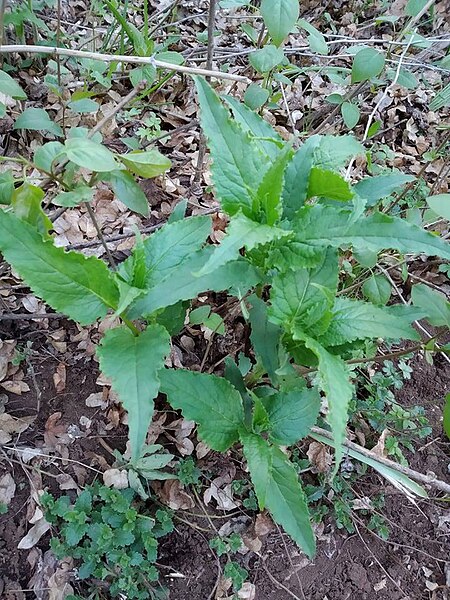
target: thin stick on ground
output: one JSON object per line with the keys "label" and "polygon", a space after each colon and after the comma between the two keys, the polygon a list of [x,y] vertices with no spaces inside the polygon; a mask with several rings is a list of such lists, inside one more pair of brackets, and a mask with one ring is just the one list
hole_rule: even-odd
{"label": "thin stick on ground", "polygon": [[20,52],[35,54],[48,54],[58,56],[69,56],[77,58],[96,60],[111,63],[113,62],[146,65],[152,65],[158,68],[185,74],[202,76],[234,81],[240,81],[246,83],[252,82],[246,77],[229,73],[173,64],[158,60],[153,57],[142,57],[134,55],[120,55],[108,54],[84,51],[62,48],[23,44],[25,45],[0,45],[0,54]]}
{"label": "thin stick on ground", "polygon": [[117,269],[117,265],[115,261],[109,248],[108,247],[94,212],[89,202],[85,202],[85,206],[95,228],[101,244],[105,250],[108,260],[112,269],[115,270]]}
{"label": "thin stick on ground", "polygon": [[[366,448],[346,439],[342,442],[342,445],[368,457],[377,462],[405,475],[418,482],[433,487],[450,495],[450,484],[447,483],[436,478],[435,474],[429,474],[425,475],[410,468],[399,464],[384,457],[378,456]],[[333,440],[333,436],[330,432],[318,427],[312,427],[311,432],[331,440]]]}

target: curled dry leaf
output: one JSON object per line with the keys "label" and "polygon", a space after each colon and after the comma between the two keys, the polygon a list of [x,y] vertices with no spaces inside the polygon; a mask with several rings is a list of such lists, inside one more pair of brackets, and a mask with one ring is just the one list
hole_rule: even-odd
{"label": "curled dry leaf", "polygon": [[203,442],[199,442],[196,446],[196,455],[199,460],[203,458],[209,453],[211,449]]}
{"label": "curled dry leaf", "polygon": [[237,597],[241,600],[255,600],[256,596],[256,589],[255,585],[249,582],[245,582],[242,586],[237,595]]}
{"label": "curled dry leaf", "polygon": [[99,407],[103,409],[107,407],[108,403],[106,402],[105,395],[103,392],[94,392],[96,393],[92,393],[86,398],[85,403],[87,407],[94,408]]}
{"label": "curled dry leaf", "polygon": [[204,493],[204,500],[205,504],[209,504],[213,498],[216,500],[218,510],[230,511],[235,509],[241,504],[233,499],[232,482],[234,474],[228,473],[216,478],[212,481],[210,486]]}
{"label": "curled dry leaf", "polygon": [[69,490],[73,489],[78,491],[80,489],[75,481],[69,474],[65,473],[61,473],[60,475],[56,476],[56,480],[59,484],[60,489],[63,490]]}
{"label": "curled dry leaf", "polygon": [[62,393],[66,386],[66,367],[63,363],[59,363],[55,372],[53,376],[53,380],[56,392],[58,393]]}
{"label": "curled dry leaf", "polygon": [[8,368],[14,356],[16,344],[15,340],[6,340],[4,341],[0,340],[0,381],[6,378],[8,373]]}
{"label": "curled dry leaf", "polygon": [[308,458],[315,469],[319,472],[324,473],[329,471],[332,463],[332,456],[328,451],[326,446],[319,442],[313,441],[309,446],[307,453]]}
{"label": "curled dry leaf", "polygon": [[174,436],[169,435],[166,430],[166,436],[175,443],[178,450],[182,456],[190,456],[194,450],[194,445],[189,437],[195,426],[195,421],[189,421],[181,418],[171,423],[169,428],[174,430]]}
{"label": "curled dry leaf", "polygon": [[56,412],[50,415],[45,424],[45,428],[44,437],[45,443],[48,448],[55,448],[61,442],[68,441],[63,437],[66,433],[66,426],[62,424],[58,424],[62,416],[62,412]]}
{"label": "curled dry leaf", "polygon": [[67,558],[59,563],[53,575],[48,580],[47,585],[49,589],[48,600],[63,600],[68,596],[75,592],[70,584],[71,573],[73,566],[73,561],[71,558]]}
{"label": "curled dry leaf", "polygon": [[103,478],[104,484],[108,487],[112,487],[116,489],[126,489],[128,486],[128,475],[126,470],[122,470],[115,468],[111,468],[113,469],[109,469],[103,473]]}
{"label": "curled dry leaf", "polygon": [[179,480],[174,480],[170,479],[165,481],[160,491],[159,495],[162,502],[174,510],[185,510],[194,508],[195,504],[193,499],[185,490]]}
{"label": "curled dry leaf", "polygon": [[7,473],[0,478],[0,504],[8,506],[15,494],[16,486],[15,482],[11,474]]}
{"label": "curled dry leaf", "polygon": [[22,550],[26,550],[30,549],[38,543],[41,538],[50,528],[49,523],[43,518],[36,523],[20,541],[18,545],[18,549]]}
{"label": "curled dry leaf", "polygon": [[257,536],[262,537],[274,530],[275,526],[269,514],[265,511],[266,512],[259,513],[256,518],[254,528]]}
{"label": "curled dry leaf", "polygon": [[386,436],[388,435],[389,431],[388,429],[384,429],[380,436],[378,441],[376,445],[372,448],[371,452],[377,456],[381,457],[385,457],[386,456],[385,451],[385,444]]}

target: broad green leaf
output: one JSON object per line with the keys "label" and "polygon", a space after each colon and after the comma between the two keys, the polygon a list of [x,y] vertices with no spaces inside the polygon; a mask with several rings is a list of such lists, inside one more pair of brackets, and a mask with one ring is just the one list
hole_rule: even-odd
{"label": "broad green leaf", "polygon": [[282,215],[282,210],[281,197],[284,180],[284,174],[286,166],[292,155],[291,144],[286,144],[283,149],[267,170],[256,192],[255,201],[260,212],[262,212],[268,225],[273,225],[279,220]]}
{"label": "broad green leaf", "polygon": [[441,90],[436,95],[430,104],[430,110],[437,111],[444,107],[450,105],[450,82]]}
{"label": "broad green leaf", "polygon": [[273,128],[269,123],[252,110],[232,96],[225,96],[224,99],[231,109],[234,118],[244,131],[250,133],[253,138],[252,142],[258,147],[262,155],[267,155],[271,160],[275,160],[279,154],[284,142],[277,132]]}
{"label": "broad green leaf", "polygon": [[79,166],[94,172],[107,172],[116,170],[118,166],[113,153],[103,145],[88,138],[82,137],[76,137],[65,140],[65,154],[70,161]]}
{"label": "broad green leaf", "polygon": [[34,154],[34,163],[38,169],[42,169],[48,173],[52,173],[52,169],[54,161],[58,157],[64,158],[63,156],[65,148],[63,144],[57,141],[52,141],[47,143],[40,146],[38,146]]}
{"label": "broad green leaf", "polygon": [[167,397],[170,404],[176,409],[180,409],[184,417],[197,423],[199,436],[208,446],[217,451],[224,452],[239,439],[239,430],[244,424],[244,415],[241,397],[237,390],[224,378],[202,373],[183,370],[165,370],[160,371],[161,390]]}
{"label": "broad green leaf", "polygon": [[294,390],[287,392],[279,392],[265,399],[264,403],[270,423],[270,438],[276,444],[289,446],[296,443],[310,432],[311,427],[315,425],[319,414],[320,404],[320,396],[316,387],[311,389]]}
{"label": "broad green leaf", "polygon": [[449,440],[450,438],[450,392],[446,397],[444,402],[443,419],[443,428]]}
{"label": "broad green leaf", "polygon": [[328,46],[322,33],[311,24],[302,18],[298,20],[298,26],[305,30],[308,34],[308,41],[311,51],[323,55],[327,55],[329,52]]}
{"label": "broad green leaf", "polygon": [[404,87],[409,90],[413,90],[417,88],[419,84],[418,80],[412,72],[404,68],[400,68],[399,73],[397,78],[397,69],[387,69],[386,74],[387,78],[392,82],[396,80],[396,84],[400,86]]}
{"label": "broad green leaf", "polygon": [[180,65],[184,64],[185,60],[184,56],[178,52],[168,50],[170,51],[166,51],[158,52],[155,56],[155,58],[160,61],[172,64]]}
{"label": "broad green leaf", "polygon": [[322,197],[335,200],[344,201],[352,199],[353,193],[347,181],[337,173],[333,171],[316,168],[315,167],[310,170],[309,182],[307,194],[307,198],[316,197]]}
{"label": "broad green leaf", "polygon": [[284,187],[282,198],[283,212],[283,216],[289,220],[292,219],[296,211],[303,206],[307,198],[310,174],[315,158],[315,151],[323,138],[315,134],[309,138],[296,152],[285,170]]}
{"label": "broad green leaf", "polygon": [[376,274],[371,276],[365,280],[362,286],[362,293],[369,301],[376,305],[386,305],[391,296],[392,290],[390,283],[385,276]]}
{"label": "broad green leaf", "polygon": [[212,167],[213,180],[218,197],[225,211],[233,215],[241,209],[247,217],[251,217],[253,210],[253,196],[269,163],[269,158],[260,151],[258,146],[252,139],[249,133],[230,117],[229,113],[213,90],[203,78],[196,78],[196,84],[200,103],[202,128],[207,139],[213,162]]}
{"label": "broad green leaf", "polygon": [[404,184],[415,180],[415,177],[398,172],[392,172],[390,173],[366,178],[357,183],[354,187],[354,189],[359,196],[367,200],[367,206],[373,206],[380,200],[389,196],[403,186]]}
{"label": "broad green leaf", "polygon": [[314,166],[318,168],[325,169],[336,170],[344,166],[348,160],[354,156],[361,155],[365,155],[365,150],[362,144],[350,135],[346,135],[336,136],[328,135],[326,136],[320,136],[320,143],[315,147],[314,156]]}
{"label": "broad green leaf", "polygon": [[172,161],[155,149],[151,150],[143,151],[134,151],[124,155],[120,155],[119,158],[128,169],[140,176],[146,178],[154,178],[170,169]]}
{"label": "broad green leaf", "polygon": [[419,14],[420,11],[424,8],[427,3],[427,0],[408,0],[408,1],[405,8],[405,13],[406,15],[414,17]]}
{"label": "broad green leaf", "polygon": [[360,117],[360,111],[358,106],[350,102],[346,101],[341,104],[341,114],[343,118],[345,124],[347,128],[352,129],[358,124]]}
{"label": "broad green leaf", "polygon": [[211,312],[211,305],[204,305],[206,306],[201,306],[191,311],[189,315],[189,322],[194,325],[198,325],[203,323],[209,316]]}
{"label": "broad green leaf", "polygon": [[284,61],[285,57],[283,50],[273,45],[269,44],[260,49],[253,52],[249,55],[249,61],[250,63],[256,71],[262,74],[269,72]]}
{"label": "broad green leaf", "polygon": [[395,314],[389,313],[389,308],[379,307],[365,302],[343,298],[337,298],[333,308],[333,313],[330,325],[319,341],[324,346],[335,346],[359,339],[373,338],[421,340],[419,334],[410,324],[410,306],[397,306]]}
{"label": "broad green leaf", "polygon": [[266,103],[270,96],[270,91],[262,87],[258,84],[251,84],[247,89],[244,96],[244,101],[247,106],[251,109],[256,110],[260,108]]}
{"label": "broad green leaf", "polygon": [[175,304],[181,300],[190,300],[207,291],[218,291],[229,290],[236,295],[238,291],[243,294],[249,289],[261,281],[261,275],[246,260],[235,260],[224,265],[212,272],[200,277],[195,275],[207,262],[213,251],[213,247],[207,247],[197,252],[193,253],[191,257],[172,270],[170,275],[166,275],[159,281],[154,281],[149,289],[132,307],[129,313],[132,318],[138,318],[143,315],[149,315],[159,309]]}
{"label": "broad green leaf", "polygon": [[118,316],[122,315],[137,298],[143,295],[144,291],[142,288],[131,285],[123,280],[119,277],[117,277],[116,280],[119,292],[119,299],[117,308],[114,314]]}
{"label": "broad green leaf", "polygon": [[27,96],[20,85],[7,73],[0,69],[0,92],[15,99],[22,100],[26,100]]}
{"label": "broad green leaf", "polygon": [[136,182],[131,174],[126,171],[120,170],[115,170],[106,174],[103,178],[106,181],[111,184],[111,186],[117,198],[131,210],[140,214],[147,216],[149,212],[149,204],[146,196],[141,187]]}
{"label": "broad green leaf", "polygon": [[435,326],[445,326],[450,327],[450,304],[445,294],[432,289],[424,284],[417,284],[412,287],[412,301],[415,307],[417,306],[423,310],[428,321]]}
{"label": "broad green leaf", "polygon": [[136,67],[130,70],[129,75],[130,81],[134,87],[138,87],[144,80],[146,83],[148,87],[155,81],[157,74],[156,68],[152,65],[144,65],[139,67]]}
{"label": "broad green leaf", "polygon": [[83,114],[96,113],[99,109],[99,104],[93,100],[89,98],[79,98],[81,99],[74,100],[68,103],[68,107],[75,113]]}
{"label": "broad green leaf", "polygon": [[31,225],[44,237],[47,235],[49,230],[52,229],[52,223],[42,208],[42,201],[45,195],[42,189],[36,186],[32,185],[25,181],[22,185],[14,190],[11,197],[11,203],[15,216]]}
{"label": "broad green leaf", "polygon": [[0,204],[7,205],[11,204],[11,200],[14,190],[14,177],[11,169],[10,169],[0,174]]}
{"label": "broad green leaf", "polygon": [[[364,267],[371,269],[377,264],[378,258],[378,252],[372,250],[362,249],[362,248],[358,250],[354,250],[353,254],[355,259]],[[373,302],[376,304],[379,302]]]}
{"label": "broad green leaf", "polygon": [[310,558],[315,554],[315,540],[313,531],[311,527],[306,497],[299,481],[297,473],[292,464],[279,448],[269,445],[267,441],[258,435],[243,432],[240,437],[243,444],[244,453],[261,510],[267,506],[274,519]]}
{"label": "broad green leaf", "polygon": [[265,369],[273,384],[277,384],[278,378],[276,372],[279,366],[278,352],[282,330],[279,326],[269,322],[267,312],[267,304],[254,294],[247,300],[251,306],[249,313],[249,318],[251,325],[251,339],[254,350],[260,358]]}
{"label": "broad green leaf", "polygon": [[78,205],[83,202],[90,202],[93,198],[95,191],[96,190],[86,185],[81,185],[73,190],[66,192],[60,192],[57,196],[52,199],[52,203],[58,206],[71,207],[79,206]]}
{"label": "broad green leaf", "polygon": [[0,102],[0,119],[2,119],[6,114],[6,107],[4,103],[2,102]]}
{"label": "broad green leaf", "polygon": [[21,129],[43,131],[49,132],[56,136],[61,136],[63,132],[60,126],[55,121],[51,120],[48,114],[44,109],[38,108],[28,108],[23,111],[16,120],[14,126],[14,130]]}
{"label": "broad green leaf", "polygon": [[55,247],[51,241],[44,241],[36,229],[11,214],[0,210],[0,250],[5,258],[20,275],[36,295],[42,298],[56,310],[65,313],[70,318],[83,325],[87,325],[106,315],[108,308],[116,308],[118,300],[118,290],[105,263],[94,257],[87,258],[80,253],[66,252],[63,248]]}
{"label": "broad green leaf", "polygon": [[345,438],[345,434],[348,415],[348,407],[353,395],[354,388],[350,382],[345,363],[339,356],[332,355],[319,343],[311,338],[304,338],[305,346],[310,349],[318,357],[318,369],[320,386],[326,396],[328,404],[328,409],[327,420],[331,427],[335,444],[335,465],[334,474],[336,473],[343,455],[342,444]]}
{"label": "broad green leaf", "polygon": [[291,235],[291,232],[268,225],[263,225],[255,221],[249,219],[240,213],[231,218],[226,235],[218,246],[216,246],[209,260],[197,274],[200,277],[215,270],[226,263],[239,258],[239,250],[244,247],[248,251],[262,244]]}
{"label": "broad green leaf", "polygon": [[293,334],[294,338],[301,339],[306,332],[317,334],[324,332],[331,317],[331,310],[336,292],[338,277],[338,264],[336,250],[328,249],[322,256],[321,262],[315,267],[310,269],[299,269],[295,271],[282,272],[273,278],[270,296],[271,305],[269,309],[269,318],[274,323],[280,325]]}
{"label": "broad green leaf", "polygon": [[385,58],[384,54],[370,47],[361,50],[356,54],[353,60],[351,79],[352,83],[356,83],[368,80],[379,75],[383,70],[385,63]]}
{"label": "broad green leaf", "polygon": [[298,0],[261,0],[260,11],[270,35],[276,46],[280,46],[288,35],[293,29],[299,16],[299,4]]}
{"label": "broad green leaf", "polygon": [[206,216],[196,216],[173,223],[164,225],[161,229],[152,234],[144,240],[143,244],[145,255],[145,262],[147,271],[146,280],[146,287],[150,287],[159,283],[164,279],[172,276],[174,272],[179,270],[184,261],[189,261],[197,250],[201,249],[211,231],[211,219]]}
{"label": "broad green leaf", "polygon": [[376,212],[355,221],[351,219],[351,213],[347,211],[319,205],[304,207],[298,212],[295,227],[297,231],[296,240],[305,244],[336,247],[350,245],[358,249],[367,249],[377,251],[389,248],[393,248],[405,253],[425,254],[450,259],[450,247],[448,243],[436,236],[404,220]]}
{"label": "broad green leaf", "polygon": [[152,324],[136,337],[127,327],[122,327],[108,330],[102,340],[97,352],[102,372],[112,380],[112,387],[117,393],[124,407],[128,413],[128,423],[132,462],[139,459],[151,421],[154,407],[152,402],[158,393],[160,385],[158,374],[164,366],[165,357],[170,353],[170,337],[165,328],[157,324]]}
{"label": "broad green leaf", "polygon": [[442,194],[431,196],[426,199],[428,205],[436,214],[445,219],[450,221],[450,194]]}

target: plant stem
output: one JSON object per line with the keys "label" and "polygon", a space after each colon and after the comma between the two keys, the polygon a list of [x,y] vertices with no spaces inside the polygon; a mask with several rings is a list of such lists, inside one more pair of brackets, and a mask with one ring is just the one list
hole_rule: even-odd
{"label": "plant stem", "polygon": [[[208,27],[208,39],[207,52],[206,67],[210,72],[212,69],[212,65],[214,49],[214,32],[216,8],[216,0],[209,0]],[[203,165],[206,152],[206,140],[204,134],[200,133],[197,163],[194,176],[194,183],[199,183],[201,179],[203,169]],[[205,78],[209,81],[209,77]]]}
{"label": "plant stem", "polygon": [[100,227],[97,220],[94,212],[89,202],[85,202],[84,204],[97,232],[101,244],[104,248],[108,258],[111,268],[115,271],[117,267],[116,263],[107,245]]}

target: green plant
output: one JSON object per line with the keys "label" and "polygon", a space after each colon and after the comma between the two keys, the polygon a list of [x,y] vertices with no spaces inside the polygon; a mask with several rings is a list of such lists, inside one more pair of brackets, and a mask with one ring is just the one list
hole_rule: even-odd
{"label": "green plant", "polygon": [[[214,450],[224,452],[237,442],[241,443],[260,508],[268,507],[274,518],[310,557],[315,553],[315,541],[309,518],[307,503],[296,469],[279,446],[290,446],[308,434],[335,447],[334,474],[340,467],[349,407],[354,391],[346,361],[364,360],[365,341],[378,338],[415,340],[417,349],[424,347],[410,322],[428,316],[431,323],[448,325],[448,311],[443,312],[442,299],[424,302],[421,295],[413,296],[414,306],[380,306],[347,297],[344,290],[338,291],[340,249],[378,253],[387,248],[450,258],[449,246],[443,240],[403,220],[367,208],[364,193],[358,191],[336,171],[352,157],[365,151],[353,137],[312,136],[295,152],[291,142],[285,143],[268,123],[233,98],[225,98],[234,116],[206,82],[197,78],[202,124],[213,160],[212,171],[216,194],[230,220],[226,235],[217,247],[206,244],[212,222],[206,215],[174,220],[143,241],[138,235],[132,255],[113,272],[100,260],[53,246],[48,221],[40,206],[42,196],[28,183],[0,215],[0,250],[36,294],[80,324],[89,324],[113,311],[125,324],[106,332],[97,350],[100,367],[111,380],[128,414],[132,465],[139,460],[153,411],[153,399],[162,391],[174,409],[180,409],[186,418],[198,422],[198,436]],[[164,368],[164,362],[170,351],[170,339],[184,323],[186,301],[207,290],[228,292],[239,299],[242,312],[251,325],[252,367],[244,376],[232,360],[228,360],[224,376]],[[82,136],[46,149],[47,166],[55,152],[77,165],[95,167],[101,173],[123,173],[117,163],[147,177],[165,169],[168,161],[154,161],[155,154],[133,153],[118,157],[95,142],[95,155],[89,152],[94,142]],[[322,391],[327,401],[325,420],[332,433],[332,440],[311,430],[318,418]],[[373,466],[377,462],[351,449],[349,454]],[[392,478],[393,470],[383,466],[378,469]]]}
{"label": "green plant", "polygon": [[52,538],[51,547],[59,559],[69,555],[79,562],[77,570],[79,580],[84,580],[93,577],[108,583],[110,594],[114,597],[125,595],[131,599],[141,600],[166,597],[158,581],[158,571],[155,563],[157,559],[158,538],[172,531],[172,523],[167,511],[157,510],[154,516],[142,513],[138,504],[134,503],[134,491],[130,489],[118,491],[96,483],[84,489],[72,505],[69,496],[62,496],[56,499],[46,492],[41,499],[47,521],[58,531],[57,536]]}

